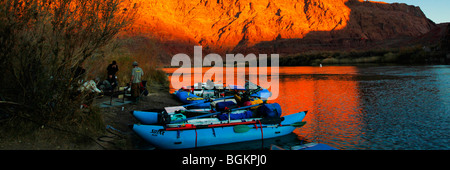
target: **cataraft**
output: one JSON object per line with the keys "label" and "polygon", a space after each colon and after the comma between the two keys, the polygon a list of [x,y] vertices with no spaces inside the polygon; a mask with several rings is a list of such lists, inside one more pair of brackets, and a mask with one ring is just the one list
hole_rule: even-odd
{"label": "cataraft", "polygon": [[307,112],[301,112],[284,116],[280,118],[280,122],[275,124],[271,122],[267,123],[262,119],[243,119],[239,122],[232,122],[228,123],[222,122],[214,124],[197,124],[199,125],[181,123],[177,125],[172,123],[173,126],[153,125],[140,125],[136,124],[132,125],[132,129],[145,140],[155,146],[162,149],[183,149],[224,144],[256,140],[260,140],[277,137],[289,134],[297,127],[303,126],[306,123],[302,121]]}
{"label": "cataraft", "polygon": [[[293,146],[288,149],[289,150],[340,150],[338,149],[333,147],[326,144],[312,142],[310,143],[299,145]],[[285,148],[272,144],[270,148],[270,150],[286,150]]]}
{"label": "cataraft", "polygon": [[[281,108],[278,103],[269,104],[263,103],[233,109],[229,109],[221,112],[216,112],[163,123],[160,122],[156,125],[149,125],[135,124],[130,127],[145,140],[155,146],[162,149],[184,149],[239,142],[255,140],[261,140],[286,135],[292,132],[296,127],[301,127],[307,123],[303,120],[307,113],[307,111],[300,112],[288,115],[281,116]],[[246,110],[246,112],[238,114],[231,114],[238,110]],[[252,115],[246,118],[245,115]],[[251,109],[255,107],[259,107],[256,109]]]}
{"label": "cataraft", "polygon": [[[252,116],[248,109],[255,109],[258,107],[251,107],[247,109],[240,106],[248,106],[258,104],[263,104],[262,100],[258,98],[251,98],[246,102],[242,102],[241,101],[242,105],[238,106],[238,101],[234,98],[230,98],[236,96],[232,96],[224,98],[208,101],[209,108],[186,109],[188,105],[180,106],[165,107],[163,112],[138,111],[136,110],[132,112],[135,118],[143,124],[166,124],[175,121],[187,118],[215,112],[220,111],[225,111],[230,112],[231,117],[236,118],[248,118]],[[220,114],[219,117],[226,120],[226,115],[224,119],[224,114]],[[189,105],[194,105],[193,103]]]}
{"label": "cataraft", "polygon": [[[222,98],[213,100],[210,98],[198,103],[192,103],[184,106],[166,107],[164,112],[160,113],[154,112],[134,111],[133,114],[142,124],[135,124],[130,126],[132,130],[145,140],[155,146],[162,149],[182,149],[224,144],[255,140],[261,140],[286,135],[292,132],[296,128],[304,126],[307,123],[303,120],[307,113],[307,111],[300,112],[283,116],[281,108],[278,103],[269,104],[262,100],[262,96],[257,95],[264,90],[258,86],[258,88],[246,88],[241,92],[234,91],[233,96],[226,96],[222,95]],[[207,107],[196,109],[186,109],[190,106],[199,105],[207,102]],[[267,93],[263,93],[267,100]]]}
{"label": "cataraft", "polygon": [[[247,118],[251,116],[249,112],[239,107],[246,106],[264,103],[269,96],[270,98],[270,92],[257,86],[256,88],[251,89],[247,86],[246,90],[240,92],[234,91],[229,92],[229,94],[233,94],[232,96],[228,96],[220,98],[212,99],[210,98],[202,100],[192,100],[197,102],[181,106],[164,107],[164,111],[160,112],[138,111],[137,110],[133,111],[133,115],[142,123],[147,124],[170,123],[172,121],[200,115],[218,111],[225,111],[225,109],[229,109],[228,111],[232,112],[234,117],[239,114],[248,114],[243,116],[240,116],[240,118]],[[183,91],[178,93],[176,94],[187,93]],[[202,107],[192,107],[200,105]],[[258,107],[252,107],[254,109]]]}
{"label": "cataraft", "polygon": [[270,91],[250,82],[246,82],[245,86],[233,85],[228,85],[225,89],[223,84],[215,84],[212,82],[208,82],[206,83],[198,83],[191,86],[186,86],[174,92],[174,95],[182,102],[186,104],[193,104],[188,106],[191,108],[208,108],[210,103],[209,102],[210,100],[227,97],[233,96],[236,92],[243,93],[250,91],[253,91],[251,95],[252,97],[256,97],[260,98],[265,101],[272,95]]}

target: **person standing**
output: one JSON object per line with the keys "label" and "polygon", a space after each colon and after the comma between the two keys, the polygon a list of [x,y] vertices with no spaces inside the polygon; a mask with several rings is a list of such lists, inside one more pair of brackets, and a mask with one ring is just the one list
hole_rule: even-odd
{"label": "person standing", "polygon": [[116,73],[117,73],[119,69],[118,70],[118,66],[116,62],[117,61],[112,61],[112,63],[108,65],[107,70],[107,75],[108,73],[107,77],[109,78],[111,74],[115,79]]}
{"label": "person standing", "polygon": [[119,69],[118,70],[118,66],[115,60],[113,61],[112,62],[112,63],[108,65],[107,70],[108,74],[107,76],[107,80],[109,81],[113,88],[110,90],[112,90],[116,87],[118,83],[116,73],[117,73]]}
{"label": "person standing", "polygon": [[140,91],[140,85],[142,81],[142,78],[144,74],[143,70],[139,67],[138,68],[138,64],[135,60],[133,63],[133,68],[131,72],[131,78],[130,82],[131,86],[131,93],[132,97],[136,103],[137,102],[139,101]]}

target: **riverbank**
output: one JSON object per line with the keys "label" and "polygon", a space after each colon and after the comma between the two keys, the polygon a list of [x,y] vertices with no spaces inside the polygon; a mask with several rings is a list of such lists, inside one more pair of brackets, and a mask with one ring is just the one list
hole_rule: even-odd
{"label": "riverbank", "polygon": [[102,108],[102,113],[104,121],[107,127],[113,127],[107,129],[105,136],[100,136],[99,141],[104,147],[104,149],[120,149],[129,150],[147,148],[145,149],[153,148],[139,138],[128,126],[129,124],[139,123],[132,114],[132,110],[148,110],[159,111],[164,109],[164,107],[171,106],[182,105],[173,95],[166,91],[161,91],[157,90],[147,96],[142,97],[138,104],[127,104],[119,106],[113,107]]}
{"label": "riverbank", "polygon": [[132,115],[132,110],[161,110],[167,106],[181,105],[181,103],[174,98],[172,94],[162,88],[154,87],[148,96],[144,96],[138,104],[126,104],[112,107],[100,108],[98,105],[103,102],[110,101],[108,96],[95,99],[94,104],[86,109],[86,111],[91,109],[99,112],[102,122],[106,129],[94,136],[89,136],[73,137],[79,132],[74,132],[67,130],[63,127],[60,128],[42,125],[37,125],[34,131],[23,135],[11,136],[2,136],[0,139],[0,150],[127,150],[140,149],[141,146],[151,150],[152,147],[142,141],[132,130],[128,128],[128,125],[139,122]]}
{"label": "riverbank", "polygon": [[430,65],[441,64],[449,64],[450,60],[450,53],[440,49],[442,47],[434,45],[436,46],[419,46],[398,48],[386,49],[363,50],[341,51],[316,51],[298,54],[294,54],[279,58],[279,66],[317,66],[321,64],[330,65],[348,65],[371,64],[384,64],[407,65],[421,65],[426,64]]}

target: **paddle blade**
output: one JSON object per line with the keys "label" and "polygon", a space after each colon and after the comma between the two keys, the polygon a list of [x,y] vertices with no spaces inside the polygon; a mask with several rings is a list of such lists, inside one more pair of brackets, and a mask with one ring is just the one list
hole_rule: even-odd
{"label": "paddle blade", "polygon": [[296,127],[300,127],[304,126],[307,122],[306,121],[302,121],[300,122],[296,122],[290,125],[291,126]]}
{"label": "paddle blade", "polygon": [[191,101],[198,100],[203,100],[203,98],[195,97],[189,97],[185,100]]}
{"label": "paddle blade", "polygon": [[252,128],[247,125],[237,125],[233,127],[234,132],[237,133],[243,133],[247,132]]}

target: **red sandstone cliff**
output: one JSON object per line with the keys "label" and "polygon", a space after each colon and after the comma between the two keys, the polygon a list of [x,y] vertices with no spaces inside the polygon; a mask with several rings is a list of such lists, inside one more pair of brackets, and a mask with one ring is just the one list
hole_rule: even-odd
{"label": "red sandstone cliff", "polygon": [[228,52],[267,52],[290,53],[299,52],[311,49],[336,49],[355,46],[363,46],[368,43],[375,42],[381,42],[388,39],[399,39],[419,36],[428,32],[435,27],[434,23],[428,19],[418,7],[401,4],[388,4],[380,2],[366,2],[355,0],[168,0],[164,1],[156,0],[135,0],[141,2],[141,8],[140,17],[132,29],[133,34],[144,34],[158,39],[166,49],[173,53],[185,52],[190,53],[193,49],[193,45],[202,45],[205,51],[221,53]]}

